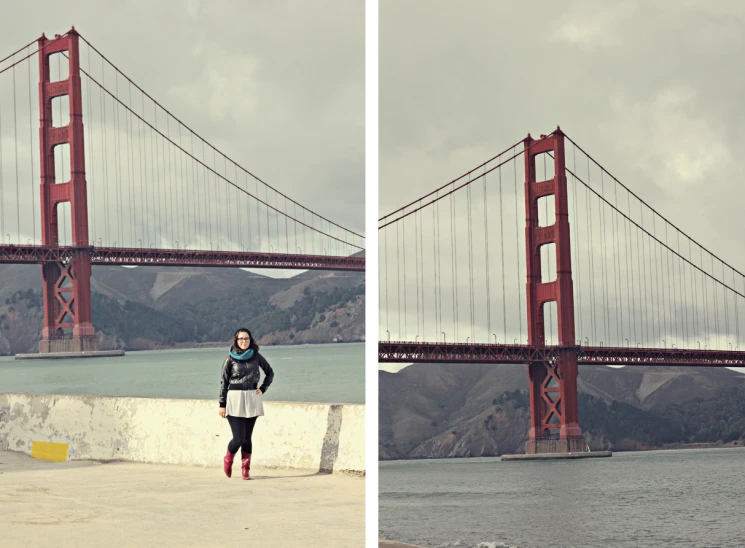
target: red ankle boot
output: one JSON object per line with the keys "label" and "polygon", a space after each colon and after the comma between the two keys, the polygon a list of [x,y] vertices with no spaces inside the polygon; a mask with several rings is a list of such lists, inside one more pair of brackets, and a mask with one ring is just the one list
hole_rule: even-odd
{"label": "red ankle boot", "polygon": [[241,453],[241,466],[242,476],[244,480],[251,480],[249,473],[252,453],[247,453],[242,450]]}
{"label": "red ankle boot", "polygon": [[224,458],[224,472],[227,477],[231,479],[232,473],[232,467],[235,455],[228,450]]}

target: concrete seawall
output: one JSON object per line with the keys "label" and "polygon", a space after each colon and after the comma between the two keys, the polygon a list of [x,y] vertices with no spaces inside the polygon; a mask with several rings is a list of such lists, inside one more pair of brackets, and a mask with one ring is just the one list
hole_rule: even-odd
{"label": "concrete seawall", "polygon": [[[216,400],[200,400],[10,393],[0,393],[0,449],[31,454],[34,441],[67,444],[67,460],[116,460],[137,462],[210,466],[220,466],[231,434],[227,421],[219,416]],[[264,402],[265,416],[259,418],[254,429],[252,466],[361,474],[365,471],[364,444],[364,405],[279,402]]]}

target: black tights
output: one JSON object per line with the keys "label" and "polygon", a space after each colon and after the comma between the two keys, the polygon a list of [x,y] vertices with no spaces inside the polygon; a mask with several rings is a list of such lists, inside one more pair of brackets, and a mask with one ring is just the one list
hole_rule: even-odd
{"label": "black tights", "polygon": [[242,417],[237,417],[228,415],[227,419],[232,430],[233,438],[228,445],[228,451],[233,454],[237,453],[240,447],[245,453],[252,453],[252,440],[251,442],[252,433],[257,417],[246,418]]}

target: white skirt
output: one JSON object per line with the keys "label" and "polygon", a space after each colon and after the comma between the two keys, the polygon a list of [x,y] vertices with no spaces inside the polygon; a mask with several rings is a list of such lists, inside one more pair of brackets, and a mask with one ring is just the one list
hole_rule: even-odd
{"label": "white skirt", "polygon": [[263,405],[261,397],[255,390],[229,390],[227,394],[226,411],[226,415],[248,418],[264,415]]}

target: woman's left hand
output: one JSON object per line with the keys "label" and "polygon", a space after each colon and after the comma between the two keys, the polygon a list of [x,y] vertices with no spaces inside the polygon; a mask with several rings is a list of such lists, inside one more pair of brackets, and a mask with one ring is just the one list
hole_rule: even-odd
{"label": "woman's left hand", "polygon": [[259,388],[257,388],[256,391],[257,394],[260,395],[262,394],[262,390]]}

